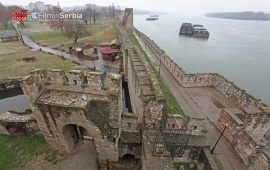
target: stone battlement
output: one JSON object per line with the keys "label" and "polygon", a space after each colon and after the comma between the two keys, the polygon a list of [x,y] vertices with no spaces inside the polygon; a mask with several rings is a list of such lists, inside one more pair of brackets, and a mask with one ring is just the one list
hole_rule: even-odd
{"label": "stone battlement", "polygon": [[106,93],[118,93],[120,85],[118,84],[122,76],[111,73],[108,77],[107,83],[105,86],[105,77],[104,73],[98,72],[85,72],[78,70],[73,70],[66,72],[63,70],[36,70],[32,72],[31,71],[31,75],[24,77],[21,82],[21,86],[27,85],[32,94],[32,101],[35,101],[44,91],[49,90],[69,91],[76,92],[85,93],[89,93],[97,95],[106,95]]}

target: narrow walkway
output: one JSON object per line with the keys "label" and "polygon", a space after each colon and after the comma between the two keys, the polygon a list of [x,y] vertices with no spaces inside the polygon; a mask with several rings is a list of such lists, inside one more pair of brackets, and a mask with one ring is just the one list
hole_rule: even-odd
{"label": "narrow walkway", "polygon": [[[196,115],[203,114],[208,117],[207,121],[206,126],[208,130],[207,138],[210,144],[213,146],[217,140],[220,134],[220,133],[216,128],[213,122],[211,122],[208,116],[210,116],[204,113],[206,112],[202,112],[202,110],[190,95],[185,88],[182,87],[171,74],[166,67],[162,64],[161,63],[160,74],[163,78],[176,99],[179,103],[185,114],[190,115]],[[229,170],[245,170],[247,169],[240,158],[234,150],[230,143],[229,144],[228,140],[223,137],[222,137],[219,142],[215,150],[215,156],[217,159],[217,164],[221,166],[220,169]],[[159,68],[159,59],[158,59],[152,54],[151,50],[146,47],[146,50],[145,48],[147,54],[157,69]],[[145,47],[145,45],[143,41],[134,33],[139,42],[142,47]]]}
{"label": "narrow walkway", "polygon": [[52,169],[63,170],[97,170],[97,153],[95,147],[94,141],[84,140],[82,141],[81,141],[75,145],[73,152],[66,160],[60,162],[52,167]]}

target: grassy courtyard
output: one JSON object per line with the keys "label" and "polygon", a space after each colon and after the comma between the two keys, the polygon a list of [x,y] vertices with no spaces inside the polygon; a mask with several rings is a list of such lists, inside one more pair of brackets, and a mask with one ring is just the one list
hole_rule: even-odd
{"label": "grassy courtyard", "polygon": [[[46,54],[46,53],[38,51],[32,51],[34,50],[28,48],[27,46],[23,45],[21,41],[13,41],[15,42],[10,42],[4,43],[0,42],[0,72],[1,72],[0,76],[0,80],[3,79],[7,79],[5,78],[20,76],[29,75],[30,72],[36,69],[59,69],[70,70],[75,64],[68,60],[63,60],[59,58],[55,55]],[[27,57],[32,57],[35,56],[36,60],[27,62],[22,60],[22,58]]]}

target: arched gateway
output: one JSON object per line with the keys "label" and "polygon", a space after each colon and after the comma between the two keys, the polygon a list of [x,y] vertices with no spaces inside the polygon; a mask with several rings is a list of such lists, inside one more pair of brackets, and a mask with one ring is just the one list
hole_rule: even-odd
{"label": "arched gateway", "polygon": [[38,125],[49,146],[56,150],[69,153],[71,154],[77,142],[81,140],[94,140],[94,143],[99,160],[100,161],[118,161],[118,141],[120,137],[120,133],[122,106],[122,97],[121,92],[122,80],[120,75],[112,74],[108,76],[106,87],[103,83],[104,76],[103,73],[98,73],[94,72],[90,73],[84,73],[80,71],[70,71],[67,73],[61,70],[53,70],[49,71],[43,70],[37,70],[28,77],[21,81],[21,85],[30,102],[30,106],[33,112]]}

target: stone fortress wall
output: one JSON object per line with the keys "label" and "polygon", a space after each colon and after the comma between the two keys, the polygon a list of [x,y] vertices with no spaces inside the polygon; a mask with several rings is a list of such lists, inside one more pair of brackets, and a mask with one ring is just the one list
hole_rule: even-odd
{"label": "stone fortress wall", "polygon": [[193,87],[212,87],[221,93],[229,100],[235,104],[236,108],[227,108],[222,110],[217,126],[221,132],[227,123],[228,125],[224,135],[230,142],[249,169],[259,169],[263,170],[270,167],[270,129],[269,131],[270,123],[270,106],[264,103],[256,97],[248,93],[220,74],[214,73],[201,73],[191,74],[187,73],[168,56],[165,53],[154,41],[138,30],[135,27],[134,30],[139,37],[146,43],[146,45],[156,57],[160,59],[162,63],[170,72],[182,87],[192,88]]}
{"label": "stone fortress wall", "polygon": [[[124,70],[124,79],[128,82],[132,108],[134,113],[134,117],[138,117],[138,122],[137,123],[143,127],[142,136],[142,147],[141,151],[142,169],[174,169],[170,166],[173,164],[171,158],[157,157],[153,157],[152,154],[154,146],[156,131],[159,127],[162,114],[162,110],[164,101],[163,93],[160,87],[155,75],[148,62],[145,60],[143,55],[139,49],[130,42],[129,35],[133,35],[133,25],[132,28],[132,33],[130,30],[131,28],[129,24],[133,22],[133,17],[125,18],[130,12],[128,8],[123,15],[119,13],[116,17],[116,24],[119,34],[119,38],[122,43],[123,62]],[[189,117],[186,125],[188,129],[192,129],[196,126],[197,130],[192,131],[189,143],[182,158],[175,160],[177,162],[193,162],[194,160],[198,160],[204,165],[201,165],[207,169],[214,169],[217,167],[211,156],[208,144],[205,135],[207,132],[204,125],[205,121],[205,117]],[[180,128],[182,125],[182,118],[180,115]],[[134,129],[134,126],[130,125],[130,129]],[[178,118],[173,116],[173,121]],[[123,19],[117,18],[123,16]],[[128,117],[132,117],[130,113]],[[126,119],[125,117],[122,121]],[[126,122],[131,122],[130,120]]]}
{"label": "stone fortress wall", "polygon": [[127,26],[118,20],[117,21],[117,27],[119,31],[119,38],[122,43],[123,62],[124,68],[125,79],[128,81],[131,103],[133,111],[138,117],[138,123],[143,125],[144,127],[151,128],[155,128],[159,127],[160,120],[161,120],[164,98],[163,93],[154,74],[148,65],[148,64],[143,58],[138,49],[134,47],[128,36],[128,31],[122,26]]}

